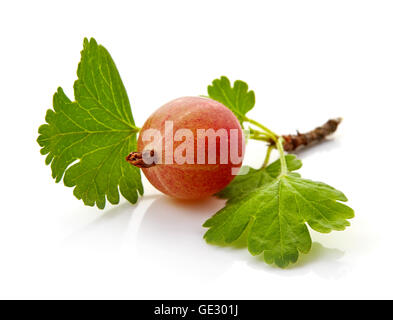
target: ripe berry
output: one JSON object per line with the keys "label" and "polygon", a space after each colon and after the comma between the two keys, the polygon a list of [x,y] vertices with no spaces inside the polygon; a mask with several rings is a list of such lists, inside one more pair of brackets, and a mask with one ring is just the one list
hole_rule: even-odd
{"label": "ripe berry", "polygon": [[243,157],[244,136],[239,122],[235,116],[227,107],[216,101],[207,98],[197,97],[182,97],[174,100],[162,106],[148,118],[140,132],[138,142],[138,151],[153,155],[157,164],[140,166],[148,180],[160,191],[172,197],[183,199],[200,199],[211,195],[223,189],[235,177],[236,169],[240,168]]}

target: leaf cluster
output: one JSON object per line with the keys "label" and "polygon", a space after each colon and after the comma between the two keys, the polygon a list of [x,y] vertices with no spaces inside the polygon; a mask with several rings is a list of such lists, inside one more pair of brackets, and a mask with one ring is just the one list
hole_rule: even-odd
{"label": "leaf cluster", "polygon": [[[239,172],[249,172],[245,175],[239,175],[224,189],[217,194],[218,197],[228,199],[224,208],[219,211],[204,223],[204,227],[209,228],[204,237],[208,243],[223,245],[234,245],[241,239],[245,238],[249,252],[253,255],[263,254],[265,262],[284,268],[297,261],[300,253],[309,253],[312,243],[308,227],[322,233],[328,233],[334,230],[343,230],[351,224],[347,221],[355,216],[352,209],[344,204],[348,200],[343,193],[324,183],[301,178],[300,174],[293,172],[301,168],[302,162],[293,155],[284,155],[281,147],[280,159],[265,167],[258,169],[247,167]],[[246,113],[252,109],[255,103],[255,95],[244,82],[235,81],[233,88],[226,76],[216,80],[207,88],[210,97],[219,101],[231,109],[241,122],[245,121],[259,125],[259,123],[246,118]],[[260,125],[274,140],[278,149],[281,142],[270,130]]]}

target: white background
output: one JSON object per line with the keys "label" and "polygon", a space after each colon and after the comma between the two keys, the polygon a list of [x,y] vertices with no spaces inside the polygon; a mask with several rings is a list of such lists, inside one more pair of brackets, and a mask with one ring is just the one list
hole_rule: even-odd
{"label": "white background", "polygon": [[[198,298],[202,299],[347,298],[393,298],[392,203],[392,154],[391,150],[393,91],[393,1],[260,1],[70,1],[1,1],[0,8],[1,175],[0,240],[0,298]],[[53,94],[60,85],[71,98],[84,36],[94,37],[109,50],[117,65],[129,95],[136,123],[141,126],[149,114],[166,102],[180,96],[205,94],[207,85],[221,75],[246,81],[256,94],[256,106],[249,115],[280,133],[309,130],[332,117],[342,116],[345,120],[334,138],[299,155],[305,164],[301,172],[304,177],[324,181],[345,192],[357,214],[349,230],[323,235],[313,232],[313,250],[287,271],[272,267],[249,254],[246,249],[219,248],[204,243],[202,223],[224,205],[223,201],[215,199],[189,204],[172,200],[159,193],[144,180],[146,194],[134,207],[123,200],[119,206],[108,206],[104,211],[84,206],[63,183],[55,184],[36,143],[37,130],[51,104]],[[246,163],[259,165],[265,152],[261,144],[249,143]]]}

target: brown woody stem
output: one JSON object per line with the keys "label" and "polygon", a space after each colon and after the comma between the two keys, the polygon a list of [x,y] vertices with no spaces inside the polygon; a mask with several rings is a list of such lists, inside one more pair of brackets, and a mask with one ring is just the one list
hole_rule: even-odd
{"label": "brown woody stem", "polygon": [[284,143],[284,150],[288,152],[292,152],[296,150],[301,147],[308,146],[319,142],[323,140],[328,136],[334,133],[341,122],[343,118],[338,118],[336,119],[332,119],[328,121],[323,125],[313,130],[306,133],[299,133],[299,132],[295,135],[283,135]]}

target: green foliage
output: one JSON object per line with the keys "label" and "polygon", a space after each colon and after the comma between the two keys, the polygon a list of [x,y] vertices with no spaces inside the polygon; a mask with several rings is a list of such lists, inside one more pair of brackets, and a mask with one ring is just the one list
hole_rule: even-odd
{"label": "green foliage", "polygon": [[[257,122],[246,117],[247,112],[253,108],[255,103],[254,91],[248,91],[247,83],[235,80],[233,88],[227,77],[214,80],[208,88],[209,97],[222,103],[232,110],[242,124],[246,121],[261,128],[258,138],[265,137],[269,143],[273,141],[280,153],[280,159],[265,168],[257,169],[246,167],[248,173],[237,177],[225,188],[216,195],[227,200],[226,206],[205,222],[204,227],[209,228],[204,237],[207,242],[222,245],[234,244],[240,239],[247,239],[247,245],[251,254],[258,255],[263,254],[266,262],[283,268],[298,260],[299,253],[308,253],[312,243],[307,225],[318,232],[327,233],[333,230],[344,230],[350,223],[346,220],[354,217],[353,210],[341,202],[348,201],[343,193],[323,183],[302,179],[299,174],[291,172],[299,169],[303,164],[293,155],[285,156],[280,139],[269,129]],[[93,39],[89,41],[85,39],[77,74],[78,78],[74,84],[74,101],[70,100],[60,87],[53,97],[53,109],[48,110],[45,119],[47,123],[40,126],[38,141],[42,154],[47,155],[45,162],[51,165],[52,175],[56,182],[63,180],[65,185],[74,188],[74,195],[88,205],[104,209],[107,200],[113,204],[119,203],[119,191],[130,203],[135,203],[140,195],[144,193],[139,169],[128,164],[124,159],[129,152],[137,149],[136,136],[139,130],[135,125],[127,94],[117,69],[108,51]]]}
{"label": "green foliage", "polygon": [[220,102],[226,106],[236,115],[242,125],[245,120],[245,114],[249,111],[254,107],[255,103],[255,95],[253,91],[248,91],[248,86],[245,82],[238,80],[234,82],[233,88],[228,78],[223,75],[220,79],[216,79],[211,83],[213,84],[208,86],[208,94],[210,98]]}
{"label": "green foliage", "polygon": [[[278,175],[277,162],[269,170],[271,174],[259,173],[264,182],[255,183],[254,177],[259,175],[255,171],[250,174],[250,179],[246,179],[238,197],[231,188],[224,195],[230,197],[225,206],[203,225],[209,229],[205,234],[206,241],[213,244],[226,245],[233,244],[242,236],[246,236],[248,249],[252,255],[264,254],[264,259],[269,265],[273,263],[280,267],[284,268],[298,260],[299,253],[306,253],[310,250],[312,242],[306,223],[313,229],[322,233],[328,233],[334,230],[343,230],[351,224],[346,220],[354,217],[354,213],[351,208],[343,204],[347,199],[343,193],[323,183],[302,179],[299,174],[290,173],[283,175]],[[299,167],[294,158],[286,159],[292,168]],[[244,191],[249,186],[249,192]],[[266,172],[268,168],[261,170]]]}
{"label": "green foliage", "polygon": [[276,147],[280,147],[280,159],[285,160],[287,168],[281,166],[281,160],[277,160],[265,168],[255,169],[248,167],[241,168],[248,174],[238,176],[225,188],[215,195],[228,200],[226,206],[205,222],[204,227],[209,228],[204,237],[208,243],[223,245],[232,245],[236,246],[245,239],[250,253],[254,255],[263,254],[265,262],[284,268],[297,261],[300,253],[307,253],[310,249],[312,243],[307,225],[318,232],[327,233],[333,230],[344,230],[350,223],[346,220],[355,217],[352,209],[341,202],[348,201],[343,193],[323,183],[302,179],[299,174],[291,172],[300,169],[303,164],[293,155],[284,156],[281,143],[276,134],[261,124],[246,117],[246,113],[252,109],[255,103],[254,91],[248,91],[248,85],[241,81],[235,81],[233,88],[228,78],[222,77],[213,81],[212,85],[208,86],[209,97],[222,103],[235,113],[242,125],[246,121],[256,126],[263,131],[251,129],[259,134],[255,139],[269,142],[273,141]]}
{"label": "green foliage", "polygon": [[[218,197],[227,199],[240,196],[246,194],[255,189],[275,180],[279,176],[281,169],[280,160],[277,160],[265,168],[261,169],[256,169],[246,166],[241,169],[249,173],[244,175],[240,175],[236,176],[234,180],[225,188],[216,194]],[[287,155],[286,160],[287,166],[289,171],[294,171],[300,169],[302,165],[301,161],[297,159],[295,155]]]}
{"label": "green foliage", "polygon": [[40,126],[38,140],[42,154],[47,154],[46,164],[51,164],[53,178],[58,182],[64,177],[64,185],[74,188],[74,194],[78,199],[82,199],[86,205],[92,206],[96,205],[101,209],[105,207],[105,195],[110,203],[115,204],[119,203],[119,190],[124,197],[132,203],[136,202],[139,194],[143,195],[143,188],[139,169],[130,165],[124,160],[126,155],[132,150],[136,150],[136,137],[138,130],[134,123],[130,105],[127,94],[117,69],[107,50],[93,39],[89,41],[85,39],[80,61],[77,72],[78,79],[74,84],[75,101],[71,101],[64,93],[60,87],[55,94],[53,100],[53,109],[48,109],[45,120],[47,124]]}

